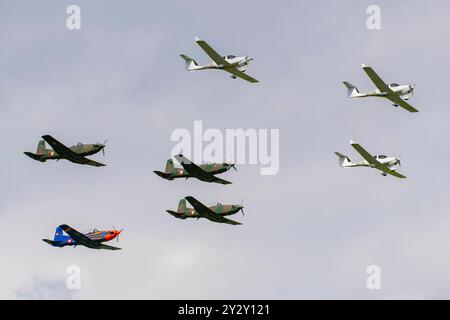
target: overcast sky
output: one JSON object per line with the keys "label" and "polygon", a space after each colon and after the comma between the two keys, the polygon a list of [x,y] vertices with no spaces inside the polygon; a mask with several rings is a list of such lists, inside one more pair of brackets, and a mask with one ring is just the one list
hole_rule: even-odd
{"label": "overcast sky", "polygon": [[[450,242],[449,161],[450,111],[447,98],[450,61],[448,40],[450,3],[446,1],[302,1],[161,1],[75,1],[81,8],[82,30],[72,32],[66,28],[66,9],[73,1],[0,1],[0,133],[2,137],[0,164],[0,223],[1,229],[0,298],[148,299],[313,298],[450,298]],[[204,183],[194,180],[164,181],[151,171],[162,170],[174,144],[169,138],[175,128],[193,129],[193,120],[202,120],[205,128],[280,129],[280,172],[274,176],[261,176],[257,165],[243,165],[220,176],[234,183],[227,186]],[[105,158],[100,154],[90,157],[109,166],[102,168],[80,166],[65,161],[40,163],[25,156],[22,151],[34,151],[41,136],[49,133],[68,145],[79,142],[94,143],[108,139]],[[363,91],[374,87],[360,67],[362,62],[373,66],[386,82],[416,83],[415,95],[409,102],[421,111],[414,115],[381,99],[348,100],[343,79],[357,85]],[[53,248],[40,240],[53,237],[55,227],[64,222],[81,231],[91,228],[126,228],[120,238],[121,251],[100,251],[79,247]],[[220,53],[253,56],[248,73],[261,81],[251,84],[219,71],[185,72],[180,52],[196,58],[200,64],[210,60],[194,42],[195,35],[204,38]],[[190,194],[206,203],[244,203],[246,216],[234,216],[243,226],[218,225],[206,220],[177,220],[164,211],[177,208],[178,200]],[[360,158],[347,142],[353,138],[372,152],[403,157],[401,170],[408,178],[383,177],[376,171],[365,168],[345,169],[338,167],[335,151],[340,151],[356,161]],[[65,286],[68,265],[79,265],[82,273],[82,290],[70,291]],[[375,264],[382,270],[382,289],[371,291],[366,288],[366,267]],[[366,29],[367,7],[373,3],[381,7],[382,30],[375,31]]]}

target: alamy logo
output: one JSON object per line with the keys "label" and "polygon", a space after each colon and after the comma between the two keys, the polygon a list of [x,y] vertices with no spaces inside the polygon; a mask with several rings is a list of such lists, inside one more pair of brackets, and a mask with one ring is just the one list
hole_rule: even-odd
{"label": "alamy logo", "polygon": [[67,7],[66,12],[69,15],[66,21],[66,27],[70,30],[80,30],[81,28],[81,10],[79,6],[75,5],[71,5]]}
{"label": "alamy logo", "polygon": [[260,175],[276,175],[279,170],[279,129],[226,129],[224,135],[220,129],[210,128],[203,131],[203,121],[194,121],[193,135],[188,129],[182,128],[175,129],[172,133],[170,141],[179,142],[172,148],[171,155],[182,154],[196,163],[214,162],[218,163],[223,162],[239,164],[245,164],[260,165]]}
{"label": "alamy logo", "polygon": [[367,8],[366,13],[369,15],[366,21],[366,25],[369,30],[381,30],[381,9],[379,6],[375,5],[371,5]]}
{"label": "alamy logo", "polygon": [[366,284],[368,289],[371,290],[381,290],[381,268],[377,265],[370,265],[369,267],[368,265],[366,272],[369,276],[367,279]]}
{"label": "alamy logo", "polygon": [[81,286],[81,268],[77,265],[71,265],[67,267],[66,273],[69,275],[66,282],[66,285],[69,290],[80,290]]}

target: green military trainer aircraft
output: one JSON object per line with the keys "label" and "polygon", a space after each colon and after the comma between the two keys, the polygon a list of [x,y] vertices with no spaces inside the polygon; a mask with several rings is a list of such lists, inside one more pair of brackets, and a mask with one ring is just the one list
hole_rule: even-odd
{"label": "green military trainer aircraft", "polygon": [[223,163],[219,163],[203,164],[199,166],[195,164],[185,157],[180,154],[174,156],[182,166],[182,168],[175,168],[172,159],[169,159],[166,164],[165,172],[158,171],[154,171],[154,173],[163,178],[167,180],[173,180],[177,178],[196,178],[202,181],[209,182],[224,184],[231,184],[231,182],[221,179],[215,176],[215,174],[223,173],[227,171],[232,168],[237,171],[234,164]]}
{"label": "green military trainer aircraft", "polygon": [[[107,140],[102,144],[99,143],[95,144],[82,144],[80,143],[72,147],[68,147],[49,135],[42,136],[43,140],[39,141],[36,154],[29,152],[23,152],[32,159],[42,162],[49,160],[56,160],[65,159],[74,163],[94,166],[99,167],[106,165],[86,158],[84,157],[95,154],[101,151],[105,154],[104,150]],[[54,149],[46,149],[45,141]]]}
{"label": "green military trainer aircraft", "polygon": [[[241,211],[244,216],[243,205],[223,205],[219,203],[216,205],[208,207],[203,204],[190,195],[185,198],[180,200],[178,208],[176,212],[171,210],[165,211],[173,216],[180,219],[193,218],[205,218],[211,221],[219,223],[224,223],[234,225],[241,225],[241,223],[225,218],[225,216],[232,215],[240,211]],[[186,199],[193,207],[194,208],[187,208],[186,203]]]}

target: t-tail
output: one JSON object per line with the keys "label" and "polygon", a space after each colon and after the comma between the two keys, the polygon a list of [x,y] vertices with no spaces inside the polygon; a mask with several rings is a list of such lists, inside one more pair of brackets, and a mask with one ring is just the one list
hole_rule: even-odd
{"label": "t-tail", "polygon": [[185,60],[185,68],[187,71],[191,71],[200,69],[200,68],[195,60],[188,56],[183,54],[179,55]]}
{"label": "t-tail", "polygon": [[171,176],[175,171],[175,169],[174,164],[172,159],[168,159],[166,163],[165,172],[158,171],[154,171],[154,173],[163,178],[169,180],[173,180],[173,178],[171,178]]}
{"label": "t-tail", "polygon": [[346,81],[343,82],[343,83],[347,88],[347,96],[350,98],[360,97],[364,95],[360,93],[357,87]]}
{"label": "t-tail", "polygon": [[45,142],[46,141],[42,140],[40,141],[39,141],[36,152],[36,154],[34,154],[30,152],[24,152],[24,154],[35,160],[43,162],[45,162],[45,159],[42,159],[42,157],[45,153],[46,149],[45,148]]}
{"label": "t-tail", "polygon": [[342,154],[338,152],[335,152],[335,153],[338,157],[339,158],[338,163],[341,167],[347,167],[352,165],[350,158],[345,155]]}

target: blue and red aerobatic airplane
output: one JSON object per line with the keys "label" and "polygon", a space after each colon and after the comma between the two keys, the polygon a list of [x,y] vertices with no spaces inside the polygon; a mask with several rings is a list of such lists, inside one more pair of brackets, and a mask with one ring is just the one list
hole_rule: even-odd
{"label": "blue and red aerobatic airplane", "polygon": [[81,233],[67,225],[63,224],[56,228],[55,235],[53,241],[48,239],[41,239],[45,242],[55,247],[75,246],[80,245],[93,249],[97,249],[120,250],[121,248],[111,246],[102,244],[102,242],[113,240],[114,238],[119,239],[119,235],[124,229],[118,230],[115,229],[111,230],[100,231],[96,229],[92,231],[85,233]]}

